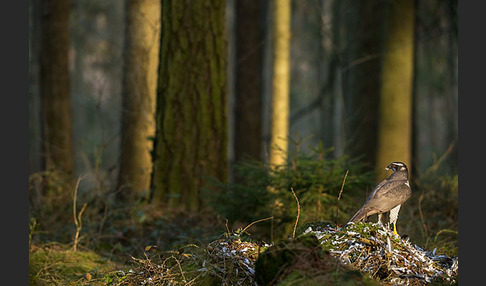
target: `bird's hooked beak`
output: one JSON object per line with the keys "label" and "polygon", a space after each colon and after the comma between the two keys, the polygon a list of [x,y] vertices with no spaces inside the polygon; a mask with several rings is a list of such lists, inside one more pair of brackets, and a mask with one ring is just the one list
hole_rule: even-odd
{"label": "bird's hooked beak", "polygon": [[399,170],[406,170],[406,168],[405,164],[404,164],[400,162],[393,162],[391,163],[384,169],[389,170],[390,170],[390,169],[394,171],[392,172],[395,172]]}

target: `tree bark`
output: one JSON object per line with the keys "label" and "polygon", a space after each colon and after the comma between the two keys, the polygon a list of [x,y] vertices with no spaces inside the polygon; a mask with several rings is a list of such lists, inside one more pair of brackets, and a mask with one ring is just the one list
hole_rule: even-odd
{"label": "tree bark", "polygon": [[235,126],[234,149],[234,158],[236,164],[246,158],[250,158],[256,160],[261,160],[262,142],[262,66],[262,59],[263,39],[261,23],[261,1],[257,0],[237,0],[235,9],[236,15],[236,73],[235,80],[236,84],[235,97]]}
{"label": "tree bark", "polygon": [[44,169],[49,172],[58,173],[66,187],[72,187],[73,179],[73,152],[71,106],[70,88],[69,55],[70,40],[69,36],[70,0],[42,0],[41,38],[40,89],[42,114]]}
{"label": "tree bark", "polygon": [[225,35],[225,0],[212,0],[182,1],[164,0],[162,6],[162,22],[160,64],[157,97],[157,129],[155,149],[156,155],[154,166],[153,181],[154,197],[156,201],[167,202],[169,207],[179,207],[193,212],[204,206],[204,200],[201,195],[201,189],[208,188],[207,177],[214,177],[222,181],[227,180],[227,97],[226,74],[227,51]]}
{"label": "tree bark", "polygon": [[[383,43],[383,35],[382,31],[383,23],[383,2],[376,0],[361,1],[349,0],[337,4],[341,12],[340,17],[345,19],[345,31],[342,39],[345,51],[342,68],[343,82],[344,114],[345,152],[353,157],[359,157],[369,170],[374,170],[376,161],[376,153],[380,83],[381,56]],[[342,37],[338,34],[338,38]]]}
{"label": "tree bark", "polygon": [[278,165],[285,164],[287,159],[289,123],[289,93],[290,71],[290,41],[291,5],[290,0],[279,0],[274,2],[274,55],[272,87],[273,87],[271,106],[271,134],[269,158],[270,165]]}
{"label": "tree bark", "polygon": [[386,175],[384,169],[390,162],[399,161],[406,163],[410,171],[412,169],[411,162],[412,142],[411,138],[412,112],[413,73],[414,51],[414,1],[406,0],[397,0],[390,3],[387,12],[387,28],[385,32],[385,46],[382,64],[380,100],[378,134],[378,144],[376,164],[377,180],[381,180]]}
{"label": "tree bark", "polygon": [[122,96],[123,96],[122,109],[121,153],[118,188],[122,197],[139,196],[145,191],[149,191],[152,168],[152,159],[151,154],[153,147],[153,138],[155,134],[155,109],[160,40],[161,5],[160,0],[128,0],[126,4],[126,32],[124,74]]}

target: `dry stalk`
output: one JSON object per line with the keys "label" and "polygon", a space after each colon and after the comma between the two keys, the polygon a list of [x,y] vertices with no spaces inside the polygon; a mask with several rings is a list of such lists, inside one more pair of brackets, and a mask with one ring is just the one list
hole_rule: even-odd
{"label": "dry stalk", "polygon": [[231,234],[231,232],[229,230],[228,223],[228,219],[225,218],[225,226],[227,231],[227,235],[230,236]]}
{"label": "dry stalk", "polygon": [[187,282],[187,280],[184,274],[184,272],[180,263],[178,259],[174,256],[172,256],[175,261],[176,261],[182,277],[183,278],[183,282]]}
{"label": "dry stalk", "polygon": [[339,213],[339,203],[344,187],[345,182],[348,174],[349,170],[347,170],[344,178],[343,181],[340,192],[339,191],[338,199],[336,203],[336,217],[338,217]]}
{"label": "dry stalk", "polygon": [[244,233],[246,229],[247,229],[253,225],[259,222],[265,221],[267,220],[274,219],[274,217],[272,216],[267,218],[266,218],[255,221],[251,223],[242,230],[241,233]]}
{"label": "dry stalk", "polygon": [[426,240],[425,247],[429,246],[428,245],[429,238],[428,235],[427,226],[426,226],[422,211],[422,201],[424,197],[424,193],[422,189],[422,192],[419,198],[418,207],[420,217],[422,224],[423,229],[424,229]]}
{"label": "dry stalk", "polygon": [[338,201],[340,200],[343,190],[344,186],[349,170],[347,170],[344,178],[340,192],[338,197]]}
{"label": "dry stalk", "polygon": [[456,234],[457,236],[458,232],[458,231],[447,229],[440,229],[442,230],[438,231],[436,235],[435,234],[434,242],[437,242],[437,237],[442,233],[449,233]]}
{"label": "dry stalk", "polygon": [[76,251],[79,238],[79,235],[82,228],[82,222],[81,217],[88,203],[84,203],[78,215],[77,214],[76,204],[77,200],[77,193],[79,186],[80,181],[85,178],[83,177],[78,177],[74,190],[73,197],[73,217],[76,227],[76,233],[74,239],[73,247],[73,251]]}
{"label": "dry stalk", "polygon": [[291,190],[293,195],[297,202],[297,216],[295,224],[293,229],[293,233],[292,237],[295,238],[295,234],[297,225],[299,220],[300,214],[300,204],[298,199],[292,187],[291,186]]}

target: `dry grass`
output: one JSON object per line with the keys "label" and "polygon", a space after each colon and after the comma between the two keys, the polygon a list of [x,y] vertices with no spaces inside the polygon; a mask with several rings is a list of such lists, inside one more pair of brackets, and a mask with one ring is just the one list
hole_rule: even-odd
{"label": "dry grass", "polygon": [[54,243],[38,246],[32,245],[29,255],[29,285],[103,285],[104,277],[105,274],[121,267],[91,251],[84,249],[78,249],[78,251],[73,251],[71,246]]}
{"label": "dry grass", "polygon": [[225,237],[209,243],[206,248],[201,248],[195,245],[188,245],[173,251],[160,252],[155,248],[151,248],[146,251],[143,258],[133,258],[133,267],[125,274],[116,276],[109,285],[115,286],[134,285],[183,285],[187,286],[192,285],[252,285],[254,280],[254,263],[258,257],[261,246],[255,243],[242,241],[238,236]]}

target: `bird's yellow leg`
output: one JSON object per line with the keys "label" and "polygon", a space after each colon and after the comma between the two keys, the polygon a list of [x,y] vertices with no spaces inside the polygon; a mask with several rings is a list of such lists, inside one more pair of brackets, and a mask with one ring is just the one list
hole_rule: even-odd
{"label": "bird's yellow leg", "polygon": [[393,223],[393,235],[399,237],[400,237],[398,233],[397,232],[396,227],[396,223]]}

